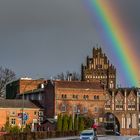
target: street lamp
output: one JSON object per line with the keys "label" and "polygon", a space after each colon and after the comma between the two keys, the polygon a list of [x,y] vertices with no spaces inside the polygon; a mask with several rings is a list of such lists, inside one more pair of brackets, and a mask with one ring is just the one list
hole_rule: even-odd
{"label": "street lamp", "polygon": [[77,109],[79,108],[75,105],[73,105],[72,111],[73,125],[74,127],[75,122],[73,121],[76,121],[76,127],[75,125],[76,129],[77,131],[78,129],[78,121],[79,121],[78,117],[79,119],[78,115],[80,114],[80,109]]}

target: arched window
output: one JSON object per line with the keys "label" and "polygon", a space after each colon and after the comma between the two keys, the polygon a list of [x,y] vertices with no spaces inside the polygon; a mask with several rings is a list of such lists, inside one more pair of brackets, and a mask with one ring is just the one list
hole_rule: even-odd
{"label": "arched window", "polygon": [[61,109],[62,112],[66,112],[66,105],[64,104],[62,104]]}
{"label": "arched window", "polygon": [[125,128],[125,115],[123,113],[122,118],[122,128]]}
{"label": "arched window", "polygon": [[83,113],[87,113],[88,111],[87,107],[83,107]]}
{"label": "arched window", "polygon": [[127,120],[126,119],[127,123],[127,128],[131,128],[131,119],[130,114],[127,114],[126,118]]}
{"label": "arched window", "polygon": [[73,108],[73,112],[75,112],[76,113],[78,109],[77,105],[74,105]]}
{"label": "arched window", "polygon": [[98,106],[97,108],[96,106],[94,109],[94,113],[95,111],[97,113],[99,110]]}
{"label": "arched window", "polygon": [[116,96],[115,101],[115,106],[116,110],[123,110],[124,106],[124,97],[120,94],[122,93],[118,93]]}
{"label": "arched window", "polygon": [[137,124],[136,126],[137,123],[136,118],[136,114],[133,114],[132,117],[132,121],[133,119],[132,124],[132,128],[137,128]]}
{"label": "arched window", "polygon": [[128,110],[135,110],[136,108],[136,100],[134,96],[132,95],[134,94],[130,94],[128,98]]}
{"label": "arched window", "polygon": [[111,97],[108,92],[105,97],[106,102],[105,103],[105,110],[110,110],[111,108]]}

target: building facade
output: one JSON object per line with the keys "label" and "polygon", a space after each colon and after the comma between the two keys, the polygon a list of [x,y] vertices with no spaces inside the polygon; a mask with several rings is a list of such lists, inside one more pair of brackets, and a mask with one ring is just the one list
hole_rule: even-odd
{"label": "building facade", "polygon": [[0,102],[0,130],[2,130],[7,121],[8,121],[11,126],[15,126],[16,125],[20,127],[18,128],[25,127],[26,124],[30,125],[33,130],[38,129],[36,128],[35,128],[41,119],[42,119],[43,115],[43,109],[38,107],[31,102],[27,100],[24,101],[24,105],[22,100],[16,100],[18,99],[11,100],[5,99],[1,99]]}
{"label": "building facade", "polygon": [[[78,114],[86,116],[90,116],[90,117],[95,119],[98,123],[100,117],[100,120],[103,120],[104,109],[105,99],[105,92],[104,87],[99,83],[101,82],[96,82],[76,81],[53,81],[49,80],[44,84],[44,88],[39,89],[31,91],[32,92],[26,92],[26,94],[24,94],[25,99],[29,99],[33,101],[38,100],[43,107],[45,111],[44,114],[46,118],[57,118],[58,114],[69,114],[74,115]],[[20,98],[22,98],[23,94],[21,94]]]}
{"label": "building facade", "polygon": [[113,131],[111,132],[118,131],[123,135],[137,135],[140,130],[140,112],[139,114],[140,108],[140,93],[138,88],[129,88],[109,89],[105,89],[103,85],[101,85],[99,81],[90,82],[84,81],[57,81],[47,80],[42,87],[35,90],[29,91],[19,96],[22,99],[28,100],[35,101],[36,105],[43,107],[44,111],[43,116],[43,121],[49,118],[53,118],[57,119],[58,114],[70,114],[74,116],[77,115],[90,116],[88,117],[94,118],[95,122],[100,124],[104,124],[106,131]]}
{"label": "building facade", "polygon": [[104,122],[110,124],[112,123],[112,126],[108,126],[108,130],[115,129],[114,126],[118,126],[117,127],[115,131],[119,131],[124,135],[138,135],[140,130],[140,112],[139,114],[140,108],[140,94],[139,89],[135,88],[122,88],[120,89],[112,90],[108,90],[106,93],[105,114],[105,118]]}
{"label": "building facade", "polygon": [[115,67],[111,64],[110,63],[106,55],[103,53],[101,48],[93,48],[93,53],[92,51],[93,55],[92,58],[91,58],[87,56],[86,65],[83,65],[82,63],[81,70],[81,80],[84,81],[91,81],[100,80],[102,84],[104,84],[106,88],[115,88],[116,86],[116,71]]}
{"label": "building facade", "polygon": [[17,97],[15,96],[17,96],[28,91],[31,91],[39,88],[45,81],[46,80],[40,79],[35,80],[31,78],[27,78],[27,77],[25,78],[21,78],[15,81],[11,82],[10,83],[6,85],[6,99],[13,99]]}

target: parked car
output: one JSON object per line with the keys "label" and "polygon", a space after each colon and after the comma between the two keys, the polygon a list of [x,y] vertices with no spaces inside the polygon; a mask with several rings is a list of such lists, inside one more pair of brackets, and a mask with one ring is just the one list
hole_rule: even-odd
{"label": "parked car", "polygon": [[98,140],[97,136],[93,129],[89,129],[91,130],[83,130],[80,134],[80,140]]}
{"label": "parked car", "polygon": [[116,137],[117,136],[121,136],[120,132],[115,132]]}

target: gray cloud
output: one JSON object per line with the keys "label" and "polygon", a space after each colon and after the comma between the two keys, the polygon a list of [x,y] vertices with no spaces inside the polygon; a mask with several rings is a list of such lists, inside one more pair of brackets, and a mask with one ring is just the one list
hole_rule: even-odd
{"label": "gray cloud", "polygon": [[[33,76],[39,74],[44,76],[47,75],[55,75],[60,72],[64,72],[68,70],[73,71],[80,71],[80,67],[81,63],[85,61],[86,56],[91,54],[92,47],[97,44],[103,44],[100,39],[96,32],[97,31],[96,26],[95,20],[87,11],[84,5],[84,0],[1,0],[0,3],[0,65],[12,68],[17,74],[18,76],[25,75]],[[134,50],[139,50],[140,38],[139,40],[140,32],[140,17],[139,10],[140,0],[110,0],[116,7],[116,9],[119,14],[120,18],[130,31],[135,42],[138,46],[134,46]],[[105,50],[107,48],[102,48]]]}

